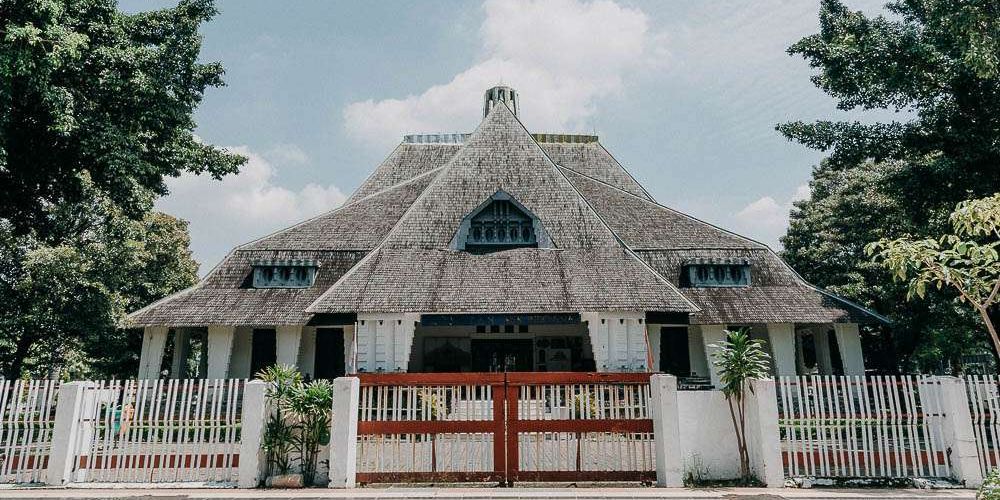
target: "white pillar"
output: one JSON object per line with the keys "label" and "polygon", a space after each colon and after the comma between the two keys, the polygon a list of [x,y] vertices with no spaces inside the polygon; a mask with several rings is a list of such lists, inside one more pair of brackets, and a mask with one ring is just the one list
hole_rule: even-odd
{"label": "white pillar", "polygon": [[341,377],[334,380],[333,385],[333,396],[331,430],[329,468],[330,488],[356,488],[358,418],[358,412],[360,389],[360,380],[356,377]]}
{"label": "white pillar", "polygon": [[657,486],[664,487],[683,487],[683,474],[681,460],[681,451],[677,389],[677,380],[675,376],[664,374],[653,374],[650,378],[651,397],[650,402],[651,406],[650,410],[653,424]]}
{"label": "white pillar", "polygon": [[190,344],[189,341],[189,330],[185,328],[176,328],[174,331],[174,337],[173,356],[171,366],[170,378],[177,379],[184,378],[186,373],[186,367]]}
{"label": "white pillar", "polygon": [[169,329],[164,326],[157,326],[153,327],[145,327],[144,329],[142,350],[141,350],[139,371],[137,377],[139,379],[158,379],[160,374],[160,369],[162,362]]}
{"label": "white pillar", "polygon": [[796,354],[795,331],[794,324],[790,323],[768,323],[767,327],[775,371],[773,372],[778,376],[794,376],[797,374],[796,365]]}
{"label": "white pillar", "polygon": [[718,368],[714,362],[713,353],[716,349],[711,346],[721,344],[726,338],[725,329],[725,325],[702,325],[701,330],[704,349],[711,384],[715,387],[720,387],[720,382]]}
{"label": "white pillar", "polygon": [[302,325],[294,325],[292,326],[278,326],[276,329],[276,363],[292,366],[299,368],[299,355],[302,336]]}
{"label": "white pillar", "polygon": [[207,379],[224,379],[228,377],[229,367],[232,351],[235,328],[230,326],[209,326],[207,330]]}
{"label": "white pillar", "polygon": [[818,373],[822,375],[833,375],[833,367],[830,349],[830,344],[828,330],[824,327],[820,327],[813,330],[813,337]]}
{"label": "white pillar", "polygon": [[934,377],[929,384],[920,384],[922,402],[933,404],[936,399],[926,393],[935,390],[939,391],[938,398],[941,408],[935,412],[941,421],[943,448],[950,451],[951,471],[952,477],[961,482],[968,488],[977,488],[982,484],[983,478],[980,467],[977,446],[966,387],[962,379],[954,377]]}
{"label": "white pillar", "polygon": [[300,345],[299,364],[299,369],[303,376],[315,377],[315,368],[316,346],[317,329],[314,327],[305,327],[302,331],[302,340]]}
{"label": "white pillar", "polygon": [[245,385],[243,404],[242,425],[240,448],[240,462],[238,468],[238,487],[243,488],[255,488],[260,484],[265,464],[261,446],[267,412],[267,407],[265,395],[267,384],[258,380],[252,380]]}
{"label": "white pillar", "polygon": [[650,357],[649,344],[644,320],[645,314],[633,312],[602,312],[600,313],[582,313],[581,317],[586,321],[597,370],[603,372],[636,371],[647,371]]}
{"label": "white pillar", "polygon": [[89,386],[89,382],[70,382],[62,384],[59,388],[55,420],[52,433],[52,438],[46,473],[46,483],[50,485],[59,486],[72,481],[73,466],[76,459],[77,443],[83,405],[84,393]]}
{"label": "white pillar", "polygon": [[753,393],[747,398],[747,442],[752,472],[768,487],[782,487],[784,483],[784,472],[778,421],[778,413],[775,383],[773,379],[752,380]]}
{"label": "white pillar", "polygon": [[374,372],[380,371],[387,372],[406,371],[408,367],[416,323],[419,319],[419,314],[414,313],[396,314],[381,313],[379,314],[359,314],[356,329],[355,345],[357,360],[355,368],[357,371]]}
{"label": "white pillar", "polygon": [[864,375],[865,369],[858,325],[855,323],[835,323],[834,328],[844,372],[844,375]]}
{"label": "white pillar", "polygon": [[662,371],[662,367],[660,366],[661,344],[661,336],[660,331],[661,325],[655,324],[646,324],[646,335],[649,345],[651,366],[649,371],[658,372]]}

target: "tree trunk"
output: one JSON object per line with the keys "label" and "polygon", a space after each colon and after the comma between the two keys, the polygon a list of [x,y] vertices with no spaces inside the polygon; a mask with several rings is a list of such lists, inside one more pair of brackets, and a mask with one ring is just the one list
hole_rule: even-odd
{"label": "tree trunk", "polygon": [[995,353],[1000,357],[1000,338],[994,325],[991,317],[987,308],[976,306],[977,309],[986,326],[992,340]]}
{"label": "tree trunk", "polygon": [[23,334],[17,339],[15,351],[13,354],[13,358],[4,375],[6,379],[15,380],[20,378],[24,363],[24,360],[28,352],[35,342],[34,338],[28,334]]}

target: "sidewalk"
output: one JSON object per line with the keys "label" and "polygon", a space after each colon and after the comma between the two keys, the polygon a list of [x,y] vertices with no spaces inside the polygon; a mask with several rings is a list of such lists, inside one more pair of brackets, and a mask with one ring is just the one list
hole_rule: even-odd
{"label": "sidewalk", "polygon": [[51,488],[0,489],[0,498],[7,499],[75,500],[81,499],[202,500],[246,499],[253,500],[296,498],[315,499],[382,499],[391,500],[414,499],[509,500],[526,499],[587,500],[610,499],[615,500],[638,499],[715,499],[780,500],[784,499],[833,500],[846,500],[879,498],[932,500],[941,499],[974,499],[974,490],[860,489],[849,490],[827,489],[776,489],[754,488],[683,489],[633,488],[427,488],[364,488],[349,490],[311,489],[296,490],[184,489],[107,489]]}

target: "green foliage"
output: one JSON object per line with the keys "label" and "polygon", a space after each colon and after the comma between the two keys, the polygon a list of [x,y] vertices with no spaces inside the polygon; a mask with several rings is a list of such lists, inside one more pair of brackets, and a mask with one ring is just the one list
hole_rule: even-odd
{"label": "green foliage", "polygon": [[712,362],[718,368],[719,378],[722,385],[721,390],[725,395],[729,405],[730,413],[736,436],[740,462],[741,478],[748,483],[752,481],[746,431],[746,395],[753,392],[752,380],[770,378],[769,357],[761,340],[752,339],[747,332],[738,331],[726,331],[726,340],[713,345]]}
{"label": "green foliage", "polygon": [[1000,245],[1000,192],[993,196],[959,203],[950,217],[954,232],[936,238],[916,239],[906,237],[879,240],[868,245],[865,250],[873,259],[890,271],[895,279],[908,284],[908,299],[914,297],[925,298],[929,287],[941,290],[946,287],[958,292],[958,300],[971,306],[979,313],[990,334],[997,352],[1000,352],[1000,340],[989,314],[989,309],[1000,301],[1000,255],[997,250]]}
{"label": "green foliage", "polygon": [[1000,500],[1000,468],[993,468],[985,478],[976,495],[976,500]]}
{"label": "green foliage", "polygon": [[261,371],[256,377],[269,384],[266,395],[272,410],[268,418],[262,441],[269,472],[273,474],[287,474],[292,470],[292,459],[297,457],[304,484],[313,484],[317,471],[319,448],[330,443],[330,434],[332,399],[332,384],[324,379],[305,383],[297,369],[288,365],[274,365]]}
{"label": "green foliage", "polygon": [[142,337],[123,330],[125,314],[195,283],[197,265],[191,258],[186,223],[151,210],[155,197],[165,193],[164,177],[206,172],[216,177],[236,171],[245,159],[201,142],[194,136],[193,112],[207,88],[221,86],[222,67],[215,63],[198,63],[201,41],[198,27],[217,13],[210,0],[182,0],[175,8],[132,14],[122,13],[114,0],[15,0],[0,3],[0,369],[7,378],[61,369],[63,376],[86,377],[133,376]]}
{"label": "green foliage", "polygon": [[997,66],[1000,20],[998,3],[954,0],[913,0],[889,2],[890,16],[870,16],[851,11],[839,0],[822,0],[819,32],[795,43],[788,52],[804,57],[817,72],[812,82],[837,100],[840,109],[889,110],[895,119],[878,122],[790,122],[777,127],[788,138],[829,154],[813,172],[811,199],[796,204],[787,235],[783,239],[784,257],[811,282],[890,316],[899,351],[886,355],[905,364],[924,348],[939,349],[949,359],[959,359],[964,352],[981,350],[982,343],[968,333],[976,318],[943,294],[921,302],[905,302],[908,288],[867,258],[863,247],[870,242],[910,234],[942,234],[949,228],[948,215],[958,201],[1000,192],[1000,71]]}

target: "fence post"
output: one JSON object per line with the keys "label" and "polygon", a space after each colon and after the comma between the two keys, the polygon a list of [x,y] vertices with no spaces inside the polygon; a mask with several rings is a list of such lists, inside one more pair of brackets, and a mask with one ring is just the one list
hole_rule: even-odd
{"label": "fence post", "polygon": [[753,391],[747,399],[747,444],[752,468],[756,473],[759,479],[768,487],[782,487],[784,483],[784,470],[781,452],[781,445],[778,422],[778,415],[775,379],[751,380]]}
{"label": "fence post", "polygon": [[358,416],[360,389],[360,380],[356,377],[341,377],[335,379],[333,383],[333,397],[331,427],[330,455],[330,488],[352,488],[356,487],[357,457]]}
{"label": "fence post", "polygon": [[664,487],[679,487],[683,485],[681,458],[677,388],[677,380],[675,376],[663,374],[654,374],[650,376],[651,399],[651,413],[653,424],[657,486]]}
{"label": "fence post", "polygon": [[58,397],[50,451],[48,459],[46,475],[46,483],[50,485],[62,485],[71,481],[76,457],[78,435],[83,405],[84,392],[88,385],[86,382],[70,382],[61,384]]}
{"label": "fence post", "polygon": [[238,487],[243,488],[254,488],[259,485],[264,464],[262,458],[262,441],[267,413],[266,394],[267,383],[257,380],[245,383],[243,401],[241,425],[242,429],[241,434],[238,474]]}
{"label": "fence post", "polygon": [[967,488],[978,488],[983,480],[979,459],[967,392],[964,380],[956,377],[941,376],[930,378],[938,383],[940,408],[943,415],[941,419],[943,446],[950,457],[952,478],[962,482]]}

